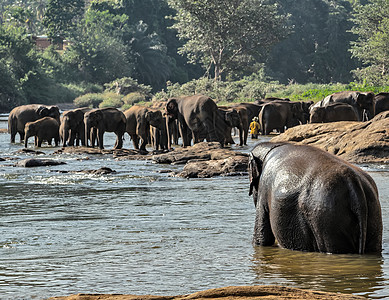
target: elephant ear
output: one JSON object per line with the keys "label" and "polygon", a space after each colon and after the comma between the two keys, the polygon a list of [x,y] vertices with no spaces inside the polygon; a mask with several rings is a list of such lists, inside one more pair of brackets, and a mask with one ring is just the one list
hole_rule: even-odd
{"label": "elephant ear", "polygon": [[172,117],[175,118],[176,118],[178,109],[177,99],[175,98],[170,98],[167,103],[166,105],[166,109],[167,115]]}
{"label": "elephant ear", "polygon": [[255,195],[258,191],[258,187],[260,178],[262,171],[262,161],[251,153],[250,152],[249,159],[249,164],[248,162],[249,168],[249,174],[250,184],[249,195],[250,197],[253,193],[253,189],[255,191]]}
{"label": "elephant ear", "polygon": [[49,116],[50,112],[48,108],[44,106],[40,106],[37,110],[38,115],[43,118],[44,117]]}

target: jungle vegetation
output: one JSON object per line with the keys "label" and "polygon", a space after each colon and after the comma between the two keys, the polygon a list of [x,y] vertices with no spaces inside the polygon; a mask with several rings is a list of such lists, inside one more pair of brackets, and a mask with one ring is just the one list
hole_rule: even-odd
{"label": "jungle vegetation", "polygon": [[[76,101],[81,104],[126,107],[136,103],[191,93],[206,93],[218,101],[249,101],[270,95],[295,99],[318,100],[334,91],[349,89],[387,91],[389,84],[388,69],[389,61],[389,2],[385,0],[222,0],[102,0],[98,1],[70,0],[2,0],[0,4],[0,110],[5,112],[18,105],[32,103],[55,103]],[[35,36],[48,36],[52,45],[42,50],[33,41]],[[58,45],[66,40],[66,48],[59,50]]]}

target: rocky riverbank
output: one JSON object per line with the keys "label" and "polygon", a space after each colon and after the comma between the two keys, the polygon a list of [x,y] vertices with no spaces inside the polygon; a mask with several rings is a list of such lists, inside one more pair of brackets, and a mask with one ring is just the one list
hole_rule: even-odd
{"label": "rocky riverbank", "polygon": [[338,156],[352,163],[389,163],[389,110],[376,116],[372,120],[365,122],[337,122],[329,123],[307,124],[294,127],[289,129],[284,133],[271,139],[272,142],[290,142],[315,146]]}
{"label": "rocky riverbank", "polygon": [[202,299],[237,300],[274,300],[287,299],[291,300],[295,299],[306,300],[313,300],[317,299],[324,300],[356,300],[367,299],[363,297],[338,293],[332,293],[299,289],[280,286],[237,286],[206,290],[186,295],[169,296],[135,295],[100,294],[81,294],[62,297],[53,297],[46,300],[185,300],[194,299],[198,300]]}

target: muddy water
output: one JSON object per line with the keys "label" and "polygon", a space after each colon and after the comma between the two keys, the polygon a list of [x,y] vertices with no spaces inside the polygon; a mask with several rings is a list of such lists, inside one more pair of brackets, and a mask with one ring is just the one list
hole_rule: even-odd
{"label": "muddy water", "polygon": [[[382,256],[336,255],[298,252],[272,247],[252,247],[251,242],[255,212],[252,199],[248,195],[248,177],[239,177],[190,180],[169,177],[165,170],[180,170],[182,166],[159,165],[144,161],[117,161],[105,156],[62,155],[52,156],[53,148],[43,147],[44,156],[64,161],[66,165],[29,169],[13,167],[14,161],[32,156],[16,153],[23,145],[10,145],[8,133],[0,135],[0,157],[14,158],[0,163],[0,294],[2,299],[41,299],[45,297],[81,293],[116,293],[170,295],[189,293],[205,289],[233,285],[276,284],[327,291],[352,293],[378,299],[389,297],[389,165],[361,166],[373,176],[379,188],[384,224],[384,248]],[[87,175],[79,173],[63,173],[60,171],[95,169],[108,166],[117,172],[109,175]],[[114,142],[114,135],[105,134],[105,146],[110,149]],[[6,128],[7,115],[0,115],[0,128]],[[254,144],[252,140],[247,148],[233,147],[248,152]],[[124,148],[132,148],[127,136]]]}

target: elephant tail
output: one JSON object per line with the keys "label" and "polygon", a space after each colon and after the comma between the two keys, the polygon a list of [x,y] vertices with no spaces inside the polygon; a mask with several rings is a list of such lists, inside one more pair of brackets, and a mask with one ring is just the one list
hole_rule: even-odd
{"label": "elephant tail", "polygon": [[16,133],[17,131],[17,119],[14,115],[10,115],[8,119],[8,132],[9,134]]}
{"label": "elephant tail", "polygon": [[358,254],[364,254],[365,252],[367,236],[368,211],[368,207],[366,195],[361,182],[358,180],[352,182],[349,190],[351,191],[351,209],[353,213],[357,216],[359,230],[358,247]]}

